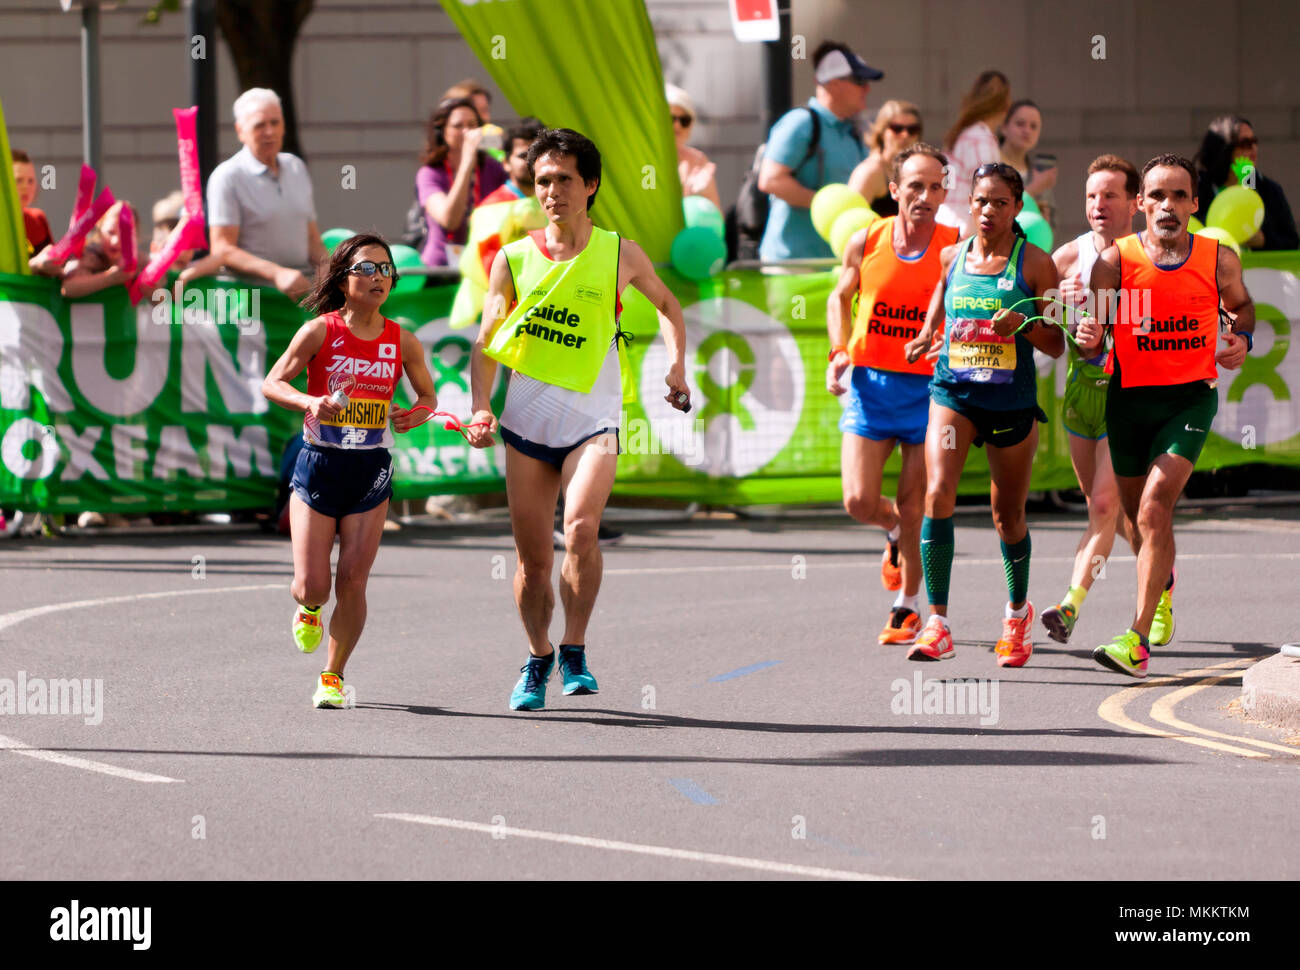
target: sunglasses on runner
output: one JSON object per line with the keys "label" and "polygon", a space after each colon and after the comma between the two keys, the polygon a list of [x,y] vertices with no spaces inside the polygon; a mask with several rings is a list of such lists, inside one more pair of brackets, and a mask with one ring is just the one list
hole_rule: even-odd
{"label": "sunglasses on runner", "polygon": [[974,178],[977,179],[989,176],[998,176],[1009,177],[1013,175],[1017,178],[1020,177],[1018,172],[1011,166],[1005,163],[997,162],[981,164],[974,172]]}
{"label": "sunglasses on runner", "polygon": [[693,122],[693,117],[689,115],[672,114],[672,119],[674,123],[679,124],[684,128],[690,128]]}
{"label": "sunglasses on runner", "polygon": [[378,273],[385,278],[389,278],[393,275],[395,268],[391,262],[377,262],[366,260],[355,263],[349,267],[348,273],[371,277]]}
{"label": "sunglasses on runner", "polygon": [[1234,148],[1244,149],[1255,148],[1258,144],[1258,139],[1253,136],[1239,139],[1234,143]]}
{"label": "sunglasses on runner", "polygon": [[896,134],[903,134],[920,135],[922,127],[919,123],[907,125],[898,123],[889,123],[888,128]]}

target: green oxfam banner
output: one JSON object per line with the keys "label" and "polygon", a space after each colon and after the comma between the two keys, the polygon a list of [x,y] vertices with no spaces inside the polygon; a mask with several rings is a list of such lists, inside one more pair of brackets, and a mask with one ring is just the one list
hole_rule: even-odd
{"label": "green oxfam banner", "polygon": [[655,261],[667,261],[673,237],[683,228],[680,187],[670,113],[664,96],[662,72],[652,26],[643,0],[441,0],[445,11],[519,116],[533,115],[549,126],[574,128],[594,141],[602,155],[602,182],[591,214],[596,224],[635,239]]}
{"label": "green oxfam banner", "polygon": [[[259,391],[265,374],[305,317],[276,291],[207,282],[187,289],[182,301],[132,306],[120,288],[76,302],[61,298],[53,281],[28,276],[0,276],[0,508],[133,511],[259,508],[273,503],[284,445],[300,427],[301,417],[268,404]],[[840,400],[825,392],[825,309],[833,274],[773,276],[731,271],[700,287],[664,271],[684,308],[687,325],[687,374],[696,407],[684,416],[663,402],[666,355],[653,310],[634,290],[625,294],[624,327],[635,336],[629,356],[641,394],[624,416],[617,492],[725,504],[839,501]],[[1259,462],[1300,467],[1300,352],[1290,348],[1291,326],[1300,319],[1300,254],[1247,256],[1246,283],[1256,301],[1259,321],[1254,352],[1240,371],[1225,373],[1219,385],[1220,408],[1199,468]],[[503,489],[503,449],[473,450],[457,435],[432,422],[395,439],[396,497]],[[444,286],[392,297],[383,311],[417,334],[428,352],[441,408],[467,417],[470,407],[468,366],[472,333],[447,325],[454,287]],[[1058,408],[1066,366],[1040,356],[1040,402],[1050,415],[1034,465],[1033,489],[1069,488],[1075,485]],[[988,492],[984,451],[974,450],[960,487],[968,495]],[[493,397],[499,412],[505,393],[504,376]],[[407,405],[413,396],[405,385],[397,399]],[[891,488],[896,456],[885,477]]]}

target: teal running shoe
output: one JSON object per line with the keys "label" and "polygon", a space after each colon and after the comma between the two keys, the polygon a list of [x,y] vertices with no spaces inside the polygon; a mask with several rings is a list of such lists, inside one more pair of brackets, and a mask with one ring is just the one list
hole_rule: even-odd
{"label": "teal running shoe", "polygon": [[1093,659],[1104,667],[1137,678],[1146,678],[1149,650],[1142,645],[1139,635],[1130,629],[1115,637],[1110,643],[1098,646],[1093,650]]}
{"label": "teal running shoe", "polygon": [[563,684],[563,695],[584,695],[598,693],[598,684],[587,668],[585,657],[585,645],[561,645],[559,649],[559,663]]}
{"label": "teal running shoe", "polygon": [[546,692],[546,684],[554,668],[555,654],[553,653],[545,657],[531,657],[521,669],[522,675],[515,687],[510,698],[510,710],[538,710],[544,708]]}

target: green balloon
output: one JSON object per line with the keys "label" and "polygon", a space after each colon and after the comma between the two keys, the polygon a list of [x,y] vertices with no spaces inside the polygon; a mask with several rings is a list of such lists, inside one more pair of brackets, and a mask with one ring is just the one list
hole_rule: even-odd
{"label": "green balloon", "polygon": [[722,270],[726,262],[726,247],[721,237],[711,229],[703,226],[694,226],[683,229],[675,238],[670,249],[670,258],[673,268],[686,278],[697,281],[708,279]]}
{"label": "green balloon", "polygon": [[1028,241],[1049,253],[1052,249],[1053,235],[1050,224],[1040,215],[1030,212],[1022,211],[1016,220],[1024,231]]}
{"label": "green balloon", "polygon": [[322,233],[322,241],[328,251],[332,254],[339,244],[356,234],[353,230],[345,228],[331,228]]}
{"label": "green balloon", "polygon": [[724,218],[720,210],[707,198],[697,195],[683,197],[683,208],[686,227],[702,227],[712,230],[721,238],[725,238],[725,225]]}
{"label": "green balloon", "polygon": [[402,244],[398,244],[390,246],[393,256],[393,260],[400,278],[393,289],[393,293],[400,294],[418,292],[424,288],[427,277],[418,272],[403,272],[407,270],[421,271],[425,268],[419,252],[409,246]]}
{"label": "green balloon", "polygon": [[867,200],[845,184],[833,183],[823,187],[817,191],[812,201],[810,210],[811,218],[814,228],[821,237],[829,242],[830,232],[835,220],[844,212],[851,208],[869,208]]}
{"label": "green balloon", "polygon": [[1022,197],[1023,206],[1022,213],[1030,213],[1041,216],[1041,211],[1037,202],[1029,193],[1025,192]]}
{"label": "green balloon", "polygon": [[1216,227],[1224,229],[1239,243],[1244,243],[1259,231],[1264,217],[1264,206],[1261,198],[1255,190],[1239,185],[1223,188],[1210,204],[1206,220],[1207,227]]}
{"label": "green balloon", "polygon": [[1204,224],[1194,216],[1189,218],[1188,227],[1188,232],[1194,234],[1205,228]]}

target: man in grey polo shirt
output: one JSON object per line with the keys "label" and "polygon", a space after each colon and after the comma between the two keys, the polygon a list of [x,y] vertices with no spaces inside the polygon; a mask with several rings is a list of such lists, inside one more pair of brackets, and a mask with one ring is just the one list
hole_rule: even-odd
{"label": "man in grey polo shirt", "polygon": [[243,149],[215,168],[206,187],[211,251],[228,270],[273,286],[295,300],[309,291],[317,265],[328,257],[317,226],[310,175],[302,159],[282,151],[284,124],[279,96],[267,88],[254,88],[243,93],[234,103],[235,128]]}
{"label": "man in grey polo shirt", "polygon": [[[770,195],[770,212],[760,247],[760,257],[766,261],[793,258],[832,257],[831,247],[814,231],[809,207],[817,190],[828,183],[847,183],[855,166],[867,156],[867,150],[852,119],[865,109],[870,82],[884,77],[882,72],[865,64],[847,45],[825,41],[813,52],[816,92],[806,105],[792,109],[779,119],[769,133],[759,174],[758,189]],[[816,117],[817,140],[813,148],[814,124],[813,113]]]}

